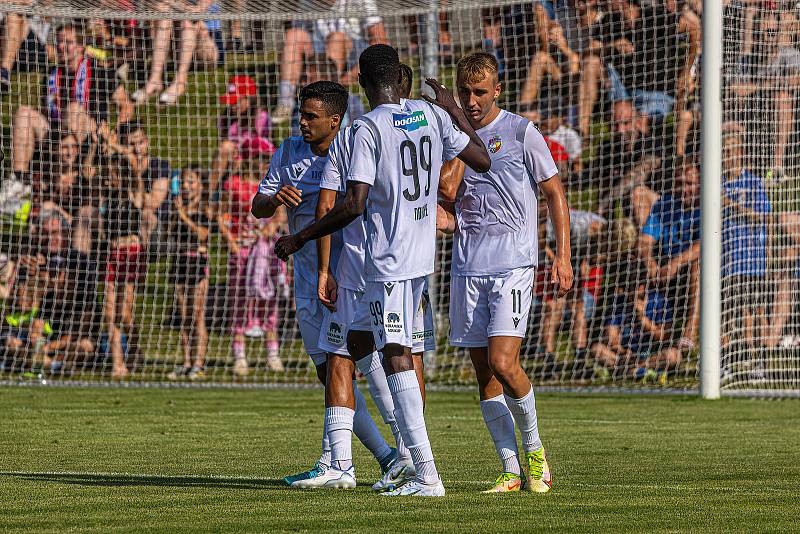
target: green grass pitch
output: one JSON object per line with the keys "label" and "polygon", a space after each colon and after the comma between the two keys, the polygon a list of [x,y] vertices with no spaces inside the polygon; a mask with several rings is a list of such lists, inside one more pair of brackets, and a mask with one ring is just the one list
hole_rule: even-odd
{"label": "green grass pitch", "polygon": [[538,395],[540,428],[553,465],[555,488],[551,494],[480,495],[500,470],[473,393],[430,392],[426,416],[433,446],[448,494],[442,499],[387,499],[372,494],[368,488],[378,475],[377,465],[360,445],[353,446],[360,484],[355,491],[297,491],[281,486],[280,477],[310,466],[318,453],[322,419],[322,392],[318,389],[249,390],[211,389],[7,388],[0,388],[0,530],[7,531],[274,531],[426,532],[430,531],[517,532],[549,529],[591,532],[699,530],[780,531],[798,529],[800,512],[797,485],[800,475],[800,411],[796,402],[731,399],[708,403],[694,397],[658,396]]}

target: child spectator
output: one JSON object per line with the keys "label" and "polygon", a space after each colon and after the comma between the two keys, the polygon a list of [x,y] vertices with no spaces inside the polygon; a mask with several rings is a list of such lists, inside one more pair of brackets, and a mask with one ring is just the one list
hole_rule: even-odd
{"label": "child spectator", "polygon": [[287,266],[274,254],[274,246],[285,223],[285,212],[281,209],[279,214],[267,220],[260,222],[259,237],[250,252],[247,265],[248,324],[244,334],[249,337],[263,337],[266,333],[267,367],[274,371],[283,371],[284,367],[279,357],[278,306],[279,298],[287,299],[289,295],[289,287],[287,281]]}
{"label": "child spectator", "polygon": [[205,376],[204,366],[208,342],[208,335],[205,316],[208,287],[208,241],[210,221],[207,212],[207,204],[204,200],[205,186],[199,166],[195,165],[183,169],[181,176],[181,190],[173,199],[174,208],[170,222],[170,234],[177,244],[177,253],[173,259],[171,275],[181,318],[180,327],[181,345],[183,353],[183,364],[167,375],[170,380],[176,380],[184,376],[191,381],[202,380]]}
{"label": "child spectator", "polygon": [[251,249],[258,239],[257,221],[250,213],[251,202],[257,191],[260,179],[257,169],[252,169],[248,167],[242,174],[230,176],[223,184],[220,200],[217,211],[217,221],[220,232],[228,248],[227,297],[226,306],[231,315],[230,322],[232,337],[232,350],[234,358],[233,373],[239,377],[246,377],[249,372],[249,366],[246,358],[244,333],[247,326],[247,265]]}
{"label": "child spectator", "polygon": [[259,99],[257,84],[249,75],[235,75],[230,78],[226,92],[219,97],[220,102],[226,106],[223,113],[218,119],[220,144],[212,162],[209,187],[212,194],[217,192],[220,183],[226,173],[237,171],[242,160],[261,159],[268,163],[276,148],[270,139],[271,125],[269,114],[262,106]]}
{"label": "child spectator", "polygon": [[592,356],[600,366],[601,376],[606,377],[612,372],[616,376],[630,376],[643,382],[655,381],[665,386],[668,371],[675,368],[681,361],[681,352],[671,344],[672,322],[674,318],[673,306],[663,292],[645,282],[642,267],[632,257],[625,270],[619,273],[624,276],[617,279],[610,306],[610,310],[601,341],[595,342],[591,348]]}

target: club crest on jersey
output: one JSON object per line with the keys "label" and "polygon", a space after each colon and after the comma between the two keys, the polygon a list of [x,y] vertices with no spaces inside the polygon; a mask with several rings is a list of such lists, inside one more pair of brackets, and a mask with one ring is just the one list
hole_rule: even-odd
{"label": "club crest on jersey", "polygon": [[494,135],[489,139],[488,144],[488,148],[491,153],[497,153],[501,148],[502,144],[502,140],[499,135]]}
{"label": "club crest on jersey", "polygon": [[394,127],[407,131],[414,131],[424,126],[428,126],[427,119],[423,111],[419,110],[410,114],[398,113],[393,113],[393,123]]}

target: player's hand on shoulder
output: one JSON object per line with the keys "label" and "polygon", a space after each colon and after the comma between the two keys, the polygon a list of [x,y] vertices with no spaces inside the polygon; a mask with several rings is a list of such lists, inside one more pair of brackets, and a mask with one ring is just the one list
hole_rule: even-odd
{"label": "player's hand on shoulder", "polygon": [[334,276],[330,273],[319,273],[318,282],[318,297],[322,304],[331,311],[336,311],[336,306],[338,286]]}
{"label": "player's hand on shoulder", "polygon": [[558,286],[558,298],[562,298],[572,289],[574,278],[572,267],[570,261],[564,258],[556,256],[551,267],[551,279],[552,283]]}
{"label": "player's hand on shoulder", "polygon": [[285,184],[276,193],[274,198],[283,205],[290,207],[297,207],[300,203],[302,199],[302,192],[298,189],[291,185]]}
{"label": "player's hand on shoulder", "polygon": [[276,242],[275,249],[276,254],[282,261],[288,261],[289,256],[301,249],[304,244],[300,238],[296,235],[289,235],[282,237]]}
{"label": "player's hand on shoulder", "polygon": [[426,78],[426,84],[433,90],[435,97],[431,98],[424,94],[422,95],[423,99],[432,104],[439,106],[449,113],[453,114],[457,112],[459,108],[455,101],[452,91],[451,91],[437,80],[433,78]]}

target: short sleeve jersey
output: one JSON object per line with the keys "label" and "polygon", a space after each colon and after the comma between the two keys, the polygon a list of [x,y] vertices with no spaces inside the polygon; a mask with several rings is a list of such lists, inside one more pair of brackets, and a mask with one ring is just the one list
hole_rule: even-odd
{"label": "short sleeve jersey", "polygon": [[[762,220],[757,222],[741,215],[733,207],[724,207],[722,217],[722,254],[723,276],[738,275],[764,277],[767,271],[767,242],[768,236],[766,222]],[[743,170],[738,177],[724,179],[722,184],[723,194],[731,201],[745,208],[761,214],[771,213],[772,207],[762,179],[750,171]]]}
{"label": "short sleeve jersey", "polygon": [[452,274],[478,276],[503,273],[516,268],[535,266],[538,260],[538,217],[537,184],[557,174],[557,168],[543,137],[535,126],[525,118],[502,110],[493,121],[476,132],[487,147],[492,162],[490,170],[480,174],[467,167],[457,195],[456,210],[457,228],[453,247]]}
{"label": "short sleeve jersey", "polygon": [[[336,278],[339,286],[350,290],[361,291],[365,290],[364,268],[365,264],[365,242],[366,238],[365,217],[359,217],[342,230],[342,247],[336,271]],[[321,189],[332,190],[343,194],[346,189],[346,179],[350,165],[354,136],[353,128],[345,128],[339,132],[329,148],[328,158],[320,185]]]}
{"label": "short sleeve jersey", "polygon": [[[299,137],[289,137],[283,142],[271,161],[269,170],[259,186],[258,193],[273,196],[283,185],[291,185],[301,191],[301,203],[296,207],[287,207],[287,213],[289,230],[293,235],[314,222],[319,193],[320,182],[327,158],[314,155],[309,145]],[[294,279],[295,297],[300,298],[317,298],[317,262],[316,243],[308,242],[294,256]],[[335,267],[336,261],[332,254],[331,265]],[[338,249],[332,244],[332,251]]]}
{"label": "short sleeve jersey", "polygon": [[366,183],[371,186],[368,199],[366,221],[366,281],[373,282],[409,280],[430,274],[434,271],[436,240],[436,228],[435,224],[439,178],[442,162],[455,158],[469,143],[469,137],[454,126],[449,115],[440,108],[421,100],[403,100],[398,104],[380,105],[353,123],[354,141],[348,180]]}

